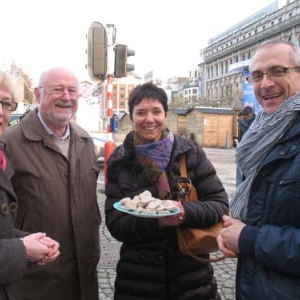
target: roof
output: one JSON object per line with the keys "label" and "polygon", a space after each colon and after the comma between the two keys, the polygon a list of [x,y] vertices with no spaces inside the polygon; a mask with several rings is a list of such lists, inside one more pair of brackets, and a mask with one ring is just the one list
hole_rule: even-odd
{"label": "roof", "polygon": [[176,114],[181,115],[185,115],[189,113],[189,112],[193,110],[192,108],[172,108],[168,110]]}
{"label": "roof", "polygon": [[234,111],[230,108],[221,108],[211,107],[207,107],[195,106],[195,109],[203,113],[218,114],[224,114],[233,115],[234,113]]}
{"label": "roof", "polygon": [[114,113],[113,117],[114,116],[115,118],[115,116],[120,120],[128,113]]}

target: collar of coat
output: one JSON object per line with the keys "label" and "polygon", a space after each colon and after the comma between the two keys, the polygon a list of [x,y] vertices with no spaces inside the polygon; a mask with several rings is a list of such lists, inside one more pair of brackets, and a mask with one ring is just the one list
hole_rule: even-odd
{"label": "collar of coat", "polygon": [[[37,141],[44,140],[46,131],[43,126],[37,114],[38,113],[38,109],[37,108],[34,110],[24,118],[23,119],[20,123],[19,123],[15,125],[20,125],[25,136],[28,140]],[[69,123],[70,129],[70,135],[73,136],[75,135],[82,138],[90,138],[90,135],[82,128],[76,124],[75,124],[71,122]]]}

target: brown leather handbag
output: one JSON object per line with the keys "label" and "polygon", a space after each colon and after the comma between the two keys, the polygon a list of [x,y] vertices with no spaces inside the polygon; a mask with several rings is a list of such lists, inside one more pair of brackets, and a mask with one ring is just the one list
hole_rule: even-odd
{"label": "brown leather handbag", "polygon": [[[199,261],[204,262],[215,262],[220,261],[226,258],[225,256],[214,258],[209,258],[199,257],[199,255],[208,254],[219,250],[216,238],[221,230],[222,229],[223,221],[222,221],[212,226],[207,228],[178,228],[177,233],[179,249],[183,254],[188,255]],[[178,182],[179,191],[178,196],[178,201],[199,201],[196,189],[193,185],[191,181],[187,176],[186,165],[185,160],[185,156],[183,153],[180,157],[180,169],[181,177]]]}

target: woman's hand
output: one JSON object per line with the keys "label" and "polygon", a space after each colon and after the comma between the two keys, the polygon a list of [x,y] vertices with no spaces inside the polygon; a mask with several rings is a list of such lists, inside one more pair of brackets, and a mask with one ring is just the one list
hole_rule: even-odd
{"label": "woman's hand", "polygon": [[60,254],[60,251],[58,250],[60,246],[60,244],[54,240],[49,237],[45,236],[44,238],[40,239],[40,242],[45,245],[50,249],[50,252],[43,258],[40,261],[36,262],[40,265],[44,265],[55,260]]}
{"label": "woman's hand", "polygon": [[185,211],[183,206],[181,202],[179,201],[168,200],[168,201],[172,201],[174,205],[178,207],[180,210],[180,212],[178,214],[164,217],[158,218],[158,223],[160,227],[175,226],[177,226],[183,223],[185,219]]}
{"label": "woman's hand", "polygon": [[54,260],[58,257],[60,253],[58,249],[60,245],[55,241],[48,237],[47,238],[45,233],[39,233],[30,234],[22,238],[23,243],[25,247],[26,251],[27,260],[31,262],[36,262],[41,265],[43,265]]}

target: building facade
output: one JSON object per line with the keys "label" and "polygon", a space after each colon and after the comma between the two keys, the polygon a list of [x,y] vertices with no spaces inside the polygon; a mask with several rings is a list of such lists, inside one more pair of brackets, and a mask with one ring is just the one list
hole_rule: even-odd
{"label": "building facade", "polygon": [[128,97],[134,87],[135,87],[143,82],[142,78],[133,72],[128,72],[127,78],[113,78],[112,90],[109,94],[107,81],[104,81],[101,85],[96,91],[97,96],[99,100],[99,106],[100,110],[99,115],[99,119],[100,123],[99,128],[100,131],[105,131],[107,127],[108,121],[107,113],[108,107],[108,98],[110,93],[112,103],[112,109],[113,113],[117,115],[123,113],[128,112]]}
{"label": "building facade", "polygon": [[296,0],[292,2],[288,1],[282,8],[278,8],[278,2],[275,2],[248,18],[211,39],[208,46],[200,51],[199,78],[198,82],[199,90],[199,104],[204,106],[219,107],[229,107],[234,108],[239,105],[237,101],[242,101],[244,96],[244,89],[245,73],[247,73],[250,60],[254,53],[256,48],[265,41],[273,39],[283,39],[294,43],[300,46],[300,0]]}

